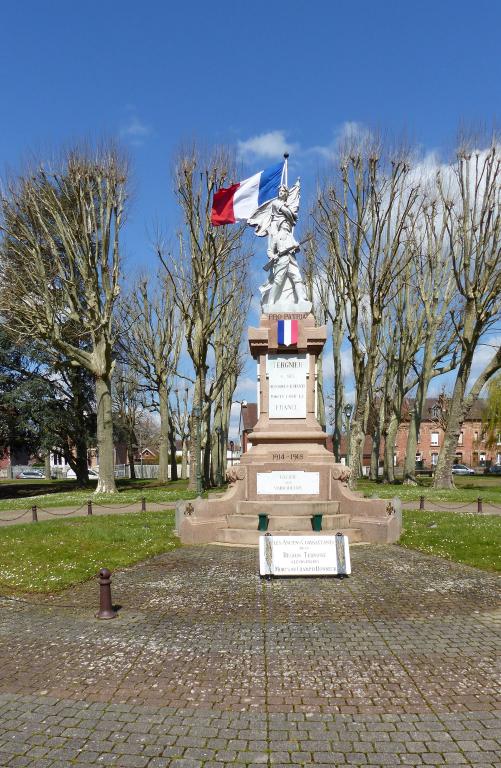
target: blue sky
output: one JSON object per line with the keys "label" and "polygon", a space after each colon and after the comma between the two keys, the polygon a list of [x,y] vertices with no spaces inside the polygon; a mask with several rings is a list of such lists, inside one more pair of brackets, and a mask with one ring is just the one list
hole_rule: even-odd
{"label": "blue sky", "polygon": [[2,3],[0,56],[2,76],[0,170],[16,170],[31,153],[47,157],[53,149],[83,138],[118,137],[129,150],[132,164],[134,192],[125,239],[130,269],[152,257],[149,233],[158,222],[167,233],[176,229],[178,213],[172,201],[170,170],[172,156],[183,142],[195,139],[205,144],[224,143],[238,147],[245,174],[277,161],[285,147],[289,149],[307,190],[313,187],[317,172],[343,132],[367,126],[407,137],[425,153],[435,151],[445,156],[452,150],[459,125],[492,127],[499,115],[501,5],[494,0],[431,0],[366,2],[301,1],[164,2],[158,0],[72,3],[60,0],[12,0]]}

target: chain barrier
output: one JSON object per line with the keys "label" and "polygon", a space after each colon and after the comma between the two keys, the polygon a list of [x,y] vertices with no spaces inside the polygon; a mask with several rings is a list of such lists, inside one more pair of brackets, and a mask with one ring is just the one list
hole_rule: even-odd
{"label": "chain barrier", "polygon": [[16,517],[8,518],[0,518],[0,523],[3,522],[11,522],[17,520],[26,515],[31,513],[32,512],[32,508],[30,507],[29,509],[23,510],[20,514],[15,516]]}
{"label": "chain barrier", "polygon": [[141,504],[141,500],[139,501],[133,502],[128,504],[120,505],[107,505],[101,504],[95,501],[92,501],[92,505],[98,507],[105,509],[123,509],[140,504]]}
{"label": "chain barrier", "polygon": [[37,511],[45,513],[51,516],[57,517],[61,517],[68,516],[74,514],[82,509],[87,506],[87,501],[86,503],[81,505],[81,506],[67,512],[55,512],[41,507],[37,507]]}
{"label": "chain barrier", "polygon": [[467,502],[465,504],[454,507],[449,506],[445,506],[434,501],[430,499],[426,499],[426,502],[440,509],[447,511],[455,511],[469,507],[475,505],[476,501]]}
{"label": "chain barrier", "polygon": [[483,502],[485,507],[485,505],[493,507],[493,508],[501,510],[501,505],[493,503],[494,502]]}

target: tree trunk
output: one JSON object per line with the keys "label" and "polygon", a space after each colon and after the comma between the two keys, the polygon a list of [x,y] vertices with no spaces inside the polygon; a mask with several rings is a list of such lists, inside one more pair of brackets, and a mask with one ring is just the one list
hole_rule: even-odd
{"label": "tree trunk", "polygon": [[324,388],[323,363],[322,354],[320,354],[317,359],[317,419],[324,431],[326,430],[326,416],[325,411]]}
{"label": "tree trunk", "polygon": [[370,479],[374,481],[378,481],[379,469],[379,460],[380,442],[379,429],[374,433],[373,437],[371,453],[370,475]]}
{"label": "tree trunk", "polygon": [[211,404],[209,400],[205,406],[205,421],[201,422],[204,428],[203,450],[203,471],[204,487],[207,488],[211,486],[211,431],[210,427],[211,415]]}
{"label": "tree trunk", "polygon": [[394,458],[395,443],[398,427],[398,420],[394,413],[392,413],[386,432],[385,438],[384,457],[384,467],[383,478],[384,482],[391,483],[395,483]]}
{"label": "tree trunk", "polygon": [[193,414],[193,408],[190,419],[190,467],[189,486],[190,490],[197,490],[197,468],[199,468],[200,474],[202,474],[201,459],[201,442],[202,420],[203,416],[202,411],[202,400],[200,393],[205,392],[205,373],[200,371],[197,377],[195,384],[193,399],[193,407],[199,408],[199,415],[198,417]]}
{"label": "tree trunk", "polygon": [[169,447],[169,405],[167,388],[163,382],[159,389],[160,434],[159,439],[159,473],[158,480],[163,483],[168,483]]}
{"label": "tree trunk", "polygon": [[86,486],[89,481],[88,474],[87,445],[86,436],[84,435],[81,441],[79,440],[76,446],[76,462],[75,470],[77,482],[77,485],[82,486]]}
{"label": "tree trunk", "polygon": [[44,458],[45,471],[45,475],[46,479],[50,480],[51,478],[51,456],[50,451],[47,451]]}
{"label": "tree trunk", "polygon": [[99,460],[99,477],[96,490],[96,493],[116,493],[116,487],[114,475],[114,456],[112,410],[111,385],[110,379],[100,376],[96,376],[97,422],[97,440]]}
{"label": "tree trunk", "polygon": [[417,446],[417,440],[423,415],[423,409],[426,396],[433,372],[433,340],[427,337],[425,345],[422,368],[417,387],[413,414],[411,416],[407,441],[404,471],[404,484],[416,484],[415,469],[415,461]]}
{"label": "tree trunk", "polygon": [[171,481],[178,481],[177,463],[176,450],[176,435],[174,427],[174,423],[171,418],[169,425],[169,437],[170,453]]}
{"label": "tree trunk", "polygon": [[332,341],[333,345],[334,401],[333,438],[333,451],[336,462],[340,462],[340,455],[341,437],[343,429],[343,420],[344,392],[341,361],[341,346],[343,334],[343,330],[342,319],[337,318],[333,320],[333,328]]}
{"label": "tree trunk", "polygon": [[183,436],[182,441],[182,449],[181,472],[181,479],[185,480],[187,477],[188,471],[187,473],[188,463],[188,450],[187,441]]}
{"label": "tree trunk", "polygon": [[127,450],[129,465],[129,472],[131,481],[136,479],[135,466],[135,458],[134,449],[131,443],[127,446]]}

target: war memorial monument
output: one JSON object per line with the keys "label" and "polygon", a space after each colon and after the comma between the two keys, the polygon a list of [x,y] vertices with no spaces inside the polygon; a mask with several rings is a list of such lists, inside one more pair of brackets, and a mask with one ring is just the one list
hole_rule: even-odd
{"label": "war memorial monument", "polygon": [[261,314],[259,326],[248,329],[250,353],[257,363],[258,391],[258,420],[249,438],[252,448],[242,455],[240,464],[228,470],[230,487],[224,495],[210,499],[199,498],[183,505],[179,534],[184,544],[213,543],[257,545],[264,531],[274,534],[304,536],[334,536],[340,531],[352,542],[390,543],[398,540],[401,532],[401,513],[385,500],[359,498],[348,488],[349,468],[336,462],[334,456],[325,448],[327,437],[317,419],[317,361],[326,341],[326,326],[316,325],[296,258],[299,248],[294,232],[300,202],[300,181],[287,188],[287,156],[284,163],[274,168],[280,172],[280,180],[274,197],[261,205],[245,219],[259,237],[268,236],[266,280],[261,287]]}

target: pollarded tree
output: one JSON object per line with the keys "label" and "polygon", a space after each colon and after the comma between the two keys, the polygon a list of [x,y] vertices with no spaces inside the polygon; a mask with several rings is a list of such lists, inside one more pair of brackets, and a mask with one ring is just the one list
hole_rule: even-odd
{"label": "pollarded tree", "polygon": [[[147,279],[143,278],[121,303],[119,313],[122,332],[118,344],[119,354],[139,376],[139,384],[147,399],[160,414],[159,463],[159,481],[168,482],[169,450],[170,435],[173,431],[173,420],[170,412],[169,395],[177,369],[183,336],[183,323],[173,295],[173,288],[170,282],[159,277],[155,289]],[[173,469],[175,469],[175,451]]]}
{"label": "pollarded tree", "polygon": [[[119,293],[120,263],[120,237],[127,194],[127,170],[125,162],[112,147],[92,153],[74,149],[51,168],[41,165],[15,180],[8,181],[1,199],[3,236],[0,252],[0,311],[7,326],[14,328],[19,337],[40,339],[57,353],[65,356],[71,365],[83,367],[91,373],[95,381],[97,406],[97,438],[99,454],[99,477],[97,492],[115,493],[111,393],[111,376],[113,368],[113,309]],[[69,323],[74,330],[69,337],[64,333]],[[72,335],[77,328],[77,339]]]}
{"label": "pollarded tree", "polygon": [[474,355],[483,335],[487,333],[501,317],[501,250],[500,246],[501,228],[501,158],[499,148],[495,143],[489,150],[472,152],[465,150],[459,151],[451,178],[445,178],[443,174],[438,176],[438,186],[443,207],[448,210],[446,243],[449,250],[459,303],[460,323],[458,327],[458,336],[460,348],[458,369],[450,403],[447,426],[435,473],[434,488],[453,488],[452,468],[463,421],[484,386],[501,367],[501,347],[496,348],[492,356],[473,382],[469,384]]}
{"label": "pollarded tree", "polygon": [[360,458],[366,431],[371,389],[375,382],[383,323],[387,308],[395,293],[399,276],[406,271],[411,255],[409,247],[411,215],[420,205],[419,184],[412,183],[409,163],[404,156],[386,159],[381,156],[380,148],[375,144],[367,147],[349,147],[342,156],[338,179],[324,188],[318,199],[315,218],[319,238],[329,256],[329,270],[335,272],[333,286],[342,293],[341,304],[344,308],[347,333],[351,345],[356,392],[356,402],[351,425],[351,439],[349,449],[349,463],[353,470],[351,483],[361,471]]}
{"label": "pollarded tree", "polygon": [[[206,424],[210,414],[212,401],[217,400],[223,387],[224,379],[220,378],[207,392],[210,350],[216,330],[232,301],[232,275],[239,274],[251,255],[243,249],[243,226],[214,226],[210,223],[213,194],[222,186],[227,185],[236,177],[233,160],[223,151],[216,151],[205,161],[195,149],[179,156],[175,165],[174,175],[176,196],[182,213],[183,225],[179,237],[179,252],[174,256],[159,245],[158,252],[173,288],[172,296],[183,320],[187,350],[194,370],[195,383],[193,405],[202,412],[198,416],[192,415],[190,433],[196,437],[199,426]],[[196,467],[196,439],[191,439],[191,467]],[[190,471],[190,485],[195,486],[195,472]],[[206,482],[209,482],[209,465],[205,463]],[[244,308],[240,307],[236,310],[242,312]]]}

